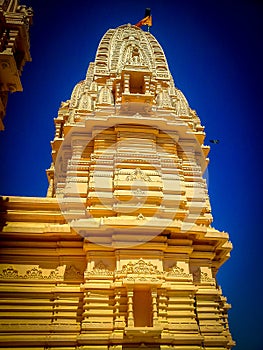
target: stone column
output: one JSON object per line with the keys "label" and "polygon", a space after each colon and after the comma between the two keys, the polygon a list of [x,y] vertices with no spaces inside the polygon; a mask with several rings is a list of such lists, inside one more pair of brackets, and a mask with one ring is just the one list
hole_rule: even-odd
{"label": "stone column", "polygon": [[133,305],[133,290],[128,290],[127,294],[128,300],[128,327],[134,327],[134,322]]}
{"label": "stone column", "polygon": [[54,179],[52,176],[50,179],[48,188],[47,193],[47,197],[53,197],[54,193]]}
{"label": "stone column", "polygon": [[152,290],[151,292],[152,298],[152,305],[153,321],[153,326],[156,326],[158,323],[158,317],[157,300],[157,292],[156,290]]}
{"label": "stone column", "polygon": [[130,74],[124,74],[124,94],[129,94],[130,92]]}
{"label": "stone column", "polygon": [[121,315],[122,294],[122,290],[118,288],[115,291],[115,315],[114,328],[119,330],[124,328],[125,327],[124,316]]}
{"label": "stone column", "polygon": [[150,76],[146,75],[144,76],[145,90],[145,94],[150,94]]}

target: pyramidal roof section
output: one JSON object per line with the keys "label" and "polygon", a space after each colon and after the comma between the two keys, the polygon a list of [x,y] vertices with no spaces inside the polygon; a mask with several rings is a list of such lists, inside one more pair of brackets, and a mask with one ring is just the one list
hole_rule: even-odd
{"label": "pyramidal roof section", "polygon": [[151,71],[154,78],[170,82],[171,76],[165,55],[161,46],[152,34],[144,31],[137,27],[127,24],[114,29],[108,30],[102,38],[97,51],[95,62],[95,74],[115,74],[119,74],[128,65],[136,65],[148,70]]}
{"label": "pyramidal roof section", "polygon": [[165,55],[161,46],[154,36],[150,33],[146,32],[135,26],[130,24],[126,24],[114,29],[110,29],[105,33],[100,42],[96,54],[95,61],[90,63],[87,71],[86,78],[78,83],[73,90],[69,104],[69,108],[76,108],[82,110],[93,111],[100,107],[108,105],[117,106],[125,102],[139,102],[151,104],[152,108],[164,109],[174,113],[187,123],[195,131],[201,132],[205,129],[200,125],[200,121],[195,111],[191,109],[183,93],[175,86]]}

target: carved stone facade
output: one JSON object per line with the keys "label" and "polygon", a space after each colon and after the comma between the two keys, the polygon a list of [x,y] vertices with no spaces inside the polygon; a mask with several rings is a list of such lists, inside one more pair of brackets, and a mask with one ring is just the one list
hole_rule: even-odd
{"label": "carved stone facade", "polygon": [[19,5],[19,0],[0,0],[0,130],[5,129],[2,121],[6,113],[6,107],[9,93],[11,92],[22,91],[22,86],[20,78],[24,66],[27,61],[31,61],[30,51],[29,28],[32,23],[32,19],[33,13],[31,8],[28,8],[24,5]]}
{"label": "carved stone facade", "polygon": [[47,171],[49,186],[46,198],[32,198],[12,197],[2,201],[2,240],[0,260],[1,324],[0,344],[6,349],[35,349],[130,350],[140,348],[166,350],[217,350],[230,349],[234,345],[228,328],[227,311],[230,307],[216,282],[216,272],[228,258],[232,247],[227,233],[212,228],[212,217],[206,182],[202,175],[207,165],[209,148],[203,144],[205,136],[204,129],[195,111],[190,108],[182,92],[175,86],[162,48],[151,34],[131,25],[125,25],[108,31],[100,42],[94,62],[90,64],[85,79],[76,85],[69,100],[62,103],[55,121],[55,135],[52,145],[53,162]]}

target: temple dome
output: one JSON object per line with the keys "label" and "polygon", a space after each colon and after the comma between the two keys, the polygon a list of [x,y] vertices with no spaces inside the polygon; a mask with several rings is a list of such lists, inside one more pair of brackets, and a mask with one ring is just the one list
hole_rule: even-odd
{"label": "temple dome", "polygon": [[101,75],[102,74],[117,74],[128,65],[132,65],[143,68],[148,68],[157,79],[161,79],[170,80],[170,73],[165,55],[159,43],[151,33],[146,32],[135,26],[129,24],[113,29],[109,29],[101,39],[96,55],[95,64],[95,74]]}

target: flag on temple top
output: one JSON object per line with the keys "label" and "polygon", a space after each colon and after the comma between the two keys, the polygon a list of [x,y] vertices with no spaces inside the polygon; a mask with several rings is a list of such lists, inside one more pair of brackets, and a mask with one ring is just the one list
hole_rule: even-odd
{"label": "flag on temple top", "polygon": [[137,23],[136,22],[135,26],[140,27],[144,25],[147,25],[148,27],[152,26],[152,21],[151,10],[150,8],[146,8],[145,13],[145,14],[144,18]]}

